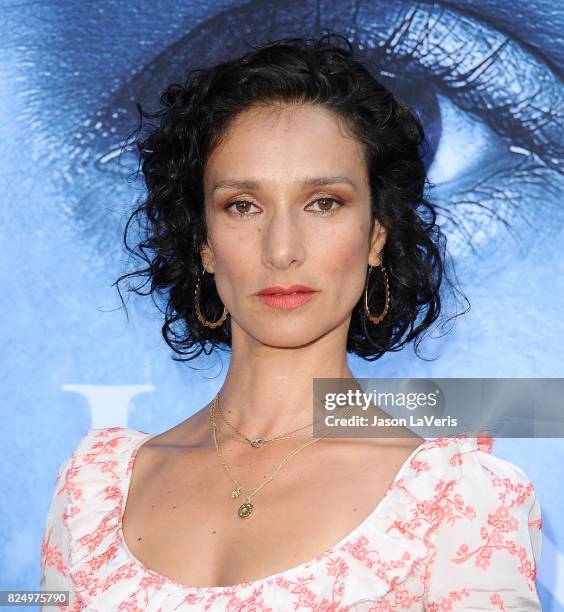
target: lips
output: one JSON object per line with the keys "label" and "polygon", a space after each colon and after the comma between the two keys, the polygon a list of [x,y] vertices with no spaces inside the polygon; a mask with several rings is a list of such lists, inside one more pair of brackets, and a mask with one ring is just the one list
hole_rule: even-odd
{"label": "lips", "polygon": [[263,289],[256,294],[259,295],[288,295],[300,293],[311,293],[316,291],[310,287],[300,284],[296,284],[288,287],[285,287],[277,285]]}
{"label": "lips", "polygon": [[305,285],[296,284],[288,287],[278,286],[274,286],[264,289],[257,293],[258,298],[266,305],[274,308],[283,309],[289,309],[298,307],[307,302],[317,293],[317,291]]}

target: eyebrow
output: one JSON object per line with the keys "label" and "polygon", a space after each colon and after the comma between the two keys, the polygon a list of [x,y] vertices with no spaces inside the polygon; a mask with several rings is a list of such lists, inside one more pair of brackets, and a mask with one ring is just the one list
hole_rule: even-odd
{"label": "eyebrow", "polygon": [[[357,188],[354,182],[348,176],[328,176],[326,177],[307,177],[300,182],[301,186],[319,186],[343,183],[349,184],[356,192]],[[262,189],[262,184],[260,181],[246,180],[225,179],[215,183],[212,189],[212,192],[219,189],[232,188],[239,189],[244,188],[259,191]]]}

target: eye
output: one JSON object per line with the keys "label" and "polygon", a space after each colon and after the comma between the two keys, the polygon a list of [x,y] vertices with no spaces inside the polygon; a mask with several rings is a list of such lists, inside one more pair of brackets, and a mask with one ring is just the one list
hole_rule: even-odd
{"label": "eye", "polygon": [[[362,6],[356,18],[365,26],[357,35],[357,41],[381,72],[381,77],[390,88],[417,110],[428,135],[430,147],[426,160],[429,178],[435,186],[429,198],[437,205],[438,221],[449,237],[449,251],[459,259],[501,254],[501,248],[509,245],[508,236],[523,247],[528,237],[530,245],[564,223],[563,209],[554,195],[562,190],[562,180],[556,160],[562,157],[562,113],[561,83],[539,54],[533,53],[515,38],[470,14],[465,14],[438,4],[421,4],[411,7],[394,2],[396,12],[380,5]],[[552,223],[543,222],[549,215]]]}
{"label": "eye", "polygon": [[[341,200],[330,197],[322,197],[309,204],[307,207],[322,203],[320,210],[314,211],[314,214],[320,215],[322,216],[334,214],[339,207],[345,205]],[[247,217],[259,214],[256,212],[250,212],[250,207],[254,206],[258,208],[255,204],[247,200],[240,199],[229,203],[225,207],[224,209],[234,211],[229,214],[234,214],[240,217]],[[337,204],[339,206],[332,207],[333,204]]]}
{"label": "eye", "polygon": [[240,217],[247,217],[259,213],[250,213],[249,211],[251,206],[257,206],[251,202],[247,200],[236,200],[225,206],[225,210],[234,210],[229,214],[234,214]]}
{"label": "eye", "polygon": [[[322,215],[330,215],[335,213],[340,207],[344,205],[342,201],[335,198],[329,197],[323,197],[316,200],[307,207],[321,203],[324,204],[319,211],[314,211],[314,214]],[[331,208],[332,204],[336,204],[338,205],[334,208]],[[326,204],[329,203],[329,206]]]}
{"label": "eye", "polygon": [[[431,146],[425,160],[434,187],[429,198],[437,207],[439,223],[449,237],[449,252],[458,259],[482,258],[506,245],[508,236],[534,244],[558,229],[564,221],[564,209],[559,202],[563,181],[556,162],[562,157],[563,140],[561,136],[562,109],[560,80],[540,54],[508,33],[507,27],[503,32],[478,15],[438,3],[407,3],[397,0],[382,3],[359,3],[351,13],[346,7],[319,9],[319,17],[329,28],[347,22],[349,34],[378,78],[418,111]],[[91,196],[77,203],[76,214],[80,221],[82,207],[90,221],[100,208],[98,201],[108,202],[108,192],[113,192],[117,217],[120,204],[137,195],[109,173],[117,171],[124,177],[138,166],[132,146],[118,157],[126,135],[138,124],[136,101],[150,111],[161,88],[178,79],[180,63],[189,66],[195,57],[198,65],[218,61],[209,43],[210,37],[238,26],[258,39],[275,37],[271,7],[254,2],[252,12],[236,6],[222,11],[180,37],[167,33],[173,41],[117,90],[109,106],[86,121],[67,155],[80,175],[94,157],[97,170]],[[294,1],[282,0],[276,7],[276,15],[286,15],[287,26],[300,23],[303,8]],[[242,53],[244,45],[234,36],[223,40],[221,55],[232,56]],[[98,231],[108,222],[106,213],[95,226]]]}

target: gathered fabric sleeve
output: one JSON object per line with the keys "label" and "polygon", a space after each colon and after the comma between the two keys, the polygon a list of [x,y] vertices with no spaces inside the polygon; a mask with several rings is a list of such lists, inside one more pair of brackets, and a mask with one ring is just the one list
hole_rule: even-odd
{"label": "gathered fabric sleeve", "polygon": [[445,514],[432,538],[433,551],[426,569],[427,596],[425,609],[434,612],[446,610],[509,610],[530,612],[541,609],[536,583],[537,569],[541,552],[541,509],[532,483],[523,470],[508,461],[483,451],[461,454],[453,458],[457,462],[463,477],[452,482],[442,482],[448,502]]}
{"label": "gathered fabric sleeve", "polygon": [[[66,522],[69,497],[67,482],[67,476],[71,463],[72,457],[68,457],[63,463],[59,469],[56,479],[55,486],[45,524],[41,547],[40,580],[41,591],[47,590],[68,591],[69,599],[67,606],[59,606],[58,609],[69,612],[81,609],[69,571],[69,554],[70,550],[69,533]],[[41,609],[53,610],[53,605]]]}

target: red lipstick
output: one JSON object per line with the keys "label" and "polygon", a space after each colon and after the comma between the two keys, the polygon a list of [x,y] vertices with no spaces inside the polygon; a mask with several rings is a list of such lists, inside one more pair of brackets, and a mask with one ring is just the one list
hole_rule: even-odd
{"label": "red lipstick", "polygon": [[286,309],[300,306],[311,299],[317,291],[307,286],[299,284],[295,284],[288,287],[284,287],[279,285],[274,286],[263,289],[256,294],[262,302],[271,307]]}

